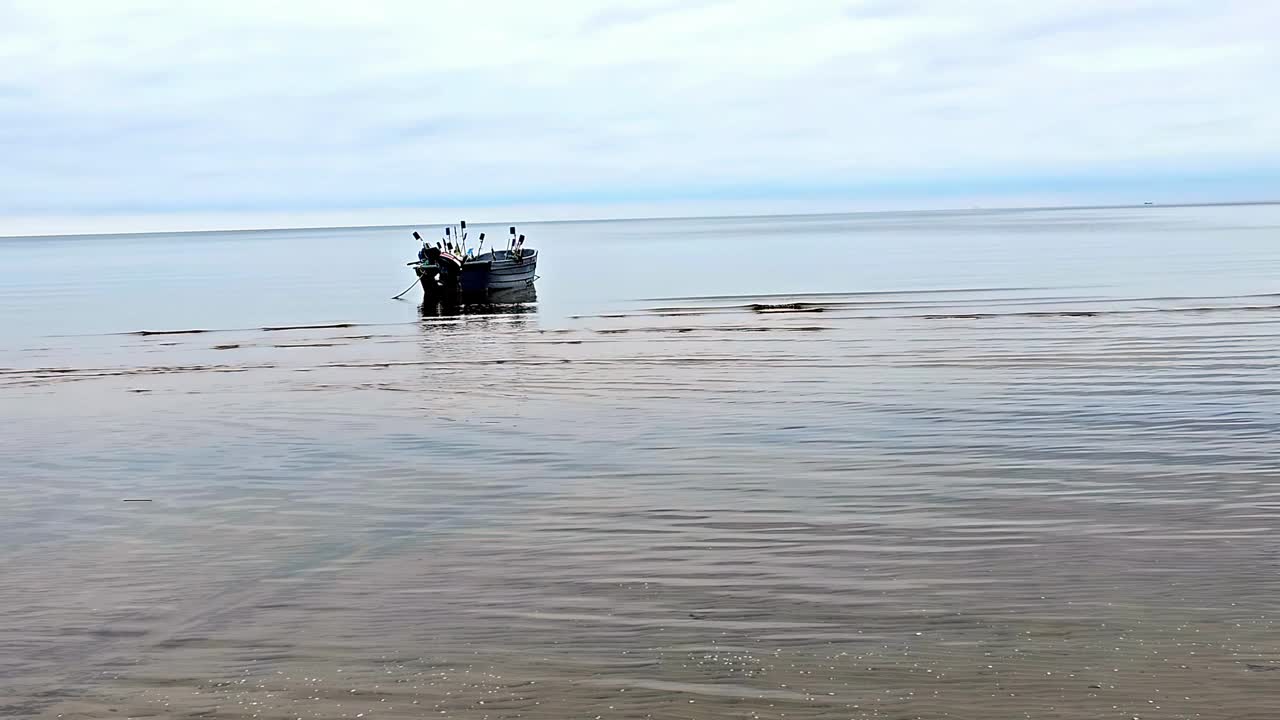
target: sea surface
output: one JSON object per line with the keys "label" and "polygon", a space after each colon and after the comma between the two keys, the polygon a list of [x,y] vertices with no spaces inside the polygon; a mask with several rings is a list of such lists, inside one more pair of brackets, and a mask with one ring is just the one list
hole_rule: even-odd
{"label": "sea surface", "polygon": [[[412,280],[413,229],[435,239],[439,226],[0,239],[0,718],[363,718],[695,719],[1280,718],[1280,206],[1244,206],[909,213],[523,224],[518,228],[541,253],[535,294],[488,306],[421,309],[418,289],[392,301]],[[508,223],[471,227],[502,242]]]}

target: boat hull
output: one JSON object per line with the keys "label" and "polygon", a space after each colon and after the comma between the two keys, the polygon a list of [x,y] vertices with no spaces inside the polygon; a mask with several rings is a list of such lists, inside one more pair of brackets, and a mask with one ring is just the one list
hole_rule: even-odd
{"label": "boat hull", "polygon": [[523,249],[517,257],[507,252],[485,253],[493,258],[490,261],[488,285],[490,290],[511,290],[526,287],[532,284],[536,278],[537,250],[533,249]]}
{"label": "boat hull", "polygon": [[460,288],[464,294],[472,295],[486,292],[489,287],[490,277],[490,263],[471,260],[461,265]]}
{"label": "boat hull", "polygon": [[537,249],[522,249],[518,254],[508,251],[487,252],[459,263],[451,256],[439,257],[436,263],[424,262],[415,268],[422,282],[424,297],[429,300],[458,296],[472,299],[485,297],[495,292],[507,292],[531,287],[536,279]]}

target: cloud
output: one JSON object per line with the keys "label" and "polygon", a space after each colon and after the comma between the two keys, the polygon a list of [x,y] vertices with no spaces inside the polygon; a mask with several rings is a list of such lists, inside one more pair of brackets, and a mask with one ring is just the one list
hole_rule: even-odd
{"label": "cloud", "polygon": [[1273,3],[1128,2],[885,0],[854,2],[743,0],[524,3],[510,0],[218,2],[0,0],[0,216],[57,216],[111,213],[294,211],[423,206],[664,201],[682,196],[720,199],[847,195],[896,198],[995,187],[1016,197],[1021,177],[1029,187],[1055,177],[1098,178],[1099,193],[1117,176],[1244,178],[1221,186],[1234,194],[1280,162],[1280,100],[1266,91],[1280,63],[1269,29],[1280,26],[1280,7]]}

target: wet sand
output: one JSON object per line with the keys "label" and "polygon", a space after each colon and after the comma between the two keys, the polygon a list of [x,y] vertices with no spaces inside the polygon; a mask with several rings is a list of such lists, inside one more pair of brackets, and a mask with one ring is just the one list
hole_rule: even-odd
{"label": "wet sand", "polygon": [[[531,313],[428,317],[399,324],[136,333],[99,338],[93,366],[44,366],[34,350],[29,367],[4,368],[5,440],[19,471],[0,493],[16,544],[2,556],[4,714],[17,717],[902,718],[1270,718],[1280,711],[1280,636],[1275,632],[1276,438],[1280,313],[1249,298],[1130,298],[1082,303],[1022,297],[1016,309],[986,291],[893,299],[756,298],[737,304],[681,299],[552,324]],[[807,302],[822,312],[759,312],[759,308]]]}

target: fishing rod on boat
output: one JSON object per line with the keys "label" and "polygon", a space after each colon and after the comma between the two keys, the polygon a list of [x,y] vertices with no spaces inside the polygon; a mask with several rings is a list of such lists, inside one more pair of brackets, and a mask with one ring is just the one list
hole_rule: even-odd
{"label": "fishing rod on boat", "polygon": [[[414,239],[419,242],[421,246],[418,252],[418,262],[424,261],[426,250],[429,246],[429,243],[423,239],[417,231],[413,231],[413,235]],[[407,263],[411,265],[415,263]]]}

